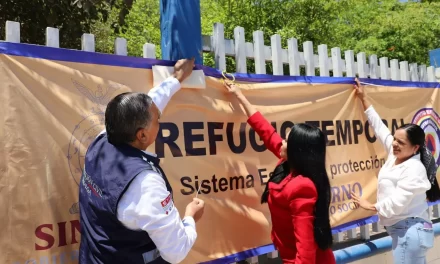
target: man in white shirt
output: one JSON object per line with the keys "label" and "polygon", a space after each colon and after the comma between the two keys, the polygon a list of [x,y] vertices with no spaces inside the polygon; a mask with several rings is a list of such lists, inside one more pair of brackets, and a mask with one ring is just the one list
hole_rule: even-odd
{"label": "man in white shirt", "polygon": [[182,221],[179,214],[173,203],[172,189],[163,171],[159,165],[159,159],[154,155],[145,151],[156,139],[159,128],[159,118],[170,99],[181,88],[180,83],[190,75],[194,66],[194,60],[181,60],[176,63],[174,75],[158,86],[150,90],[148,94],[136,93],[126,93],[117,96],[108,104],[105,115],[106,130],[97,137],[89,147],[85,159],[85,165],[80,186],[80,205],[81,227],[80,263],[99,264],[103,263],[146,264],[179,263],[184,259],[194,244],[197,235],[194,223],[203,215],[204,201],[195,198],[186,208],[185,216]]}

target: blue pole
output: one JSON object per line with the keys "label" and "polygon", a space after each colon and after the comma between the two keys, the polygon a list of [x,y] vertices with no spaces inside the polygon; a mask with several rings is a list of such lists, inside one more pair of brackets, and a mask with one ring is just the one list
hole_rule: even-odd
{"label": "blue pole", "polygon": [[195,63],[200,65],[203,64],[202,55],[201,17],[200,12],[200,0],[160,0],[160,16],[161,38],[161,43],[162,59],[175,61],[180,59],[195,58]]}
{"label": "blue pole", "polygon": [[430,62],[431,66],[434,66],[435,68],[440,67],[440,48],[432,50],[429,51]]}

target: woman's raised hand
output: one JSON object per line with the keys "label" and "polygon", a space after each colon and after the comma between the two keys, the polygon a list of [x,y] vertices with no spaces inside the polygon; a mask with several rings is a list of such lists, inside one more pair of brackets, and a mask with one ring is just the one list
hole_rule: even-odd
{"label": "woman's raised hand", "polygon": [[239,103],[243,106],[246,113],[248,117],[249,117],[256,113],[257,112],[256,108],[252,105],[242,93],[239,87],[233,83],[229,81],[225,80],[225,87],[228,91],[230,93],[234,94],[236,97]]}
{"label": "woman's raised hand", "polygon": [[225,87],[228,91],[229,92],[233,94],[238,97],[238,96],[242,95],[241,91],[239,87],[233,83],[229,81],[225,81]]}
{"label": "woman's raised hand", "polygon": [[357,97],[359,98],[362,103],[364,110],[367,110],[371,105],[371,104],[367,97],[365,93],[364,86],[360,84],[359,80],[356,77],[355,81],[356,83],[354,87]]}
{"label": "woman's raised hand", "polygon": [[354,87],[354,88],[359,99],[363,100],[365,96],[364,88],[360,83],[358,79],[356,77],[355,81],[356,83]]}

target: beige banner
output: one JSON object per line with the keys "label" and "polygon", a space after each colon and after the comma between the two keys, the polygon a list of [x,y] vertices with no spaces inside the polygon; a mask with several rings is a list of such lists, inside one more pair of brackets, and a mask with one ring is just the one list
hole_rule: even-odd
{"label": "beige banner", "polygon": [[[46,60],[6,55],[0,56],[0,117],[4,119],[0,124],[0,206],[1,210],[0,221],[4,230],[0,240],[0,263],[77,263],[79,240],[78,185],[85,152],[91,141],[104,127],[103,122],[105,106],[115,95],[127,91],[148,91],[153,85],[151,70],[143,69]],[[177,93],[163,114],[159,140],[150,148],[162,158],[162,165],[173,187],[176,205],[181,213],[201,185],[200,197],[206,201],[205,217],[196,225],[199,236],[194,247],[184,263],[196,263],[215,259],[270,243],[270,216],[267,206],[259,203],[264,186],[277,161],[246,123],[246,116],[232,96],[226,93],[220,80],[206,77],[207,89],[183,89]],[[378,170],[384,162],[385,154],[380,143],[376,141],[350,85],[289,83],[242,84],[245,96],[275,125],[282,137],[294,122],[309,122],[319,126],[328,137],[328,150],[327,164],[333,195],[330,211],[334,228],[372,215],[361,209],[355,210],[348,195],[352,190],[375,203]],[[437,89],[370,86],[367,90],[376,109],[392,131],[404,122],[414,122],[424,126],[429,144],[438,160],[439,128],[440,119],[432,109],[440,109],[440,102]]]}

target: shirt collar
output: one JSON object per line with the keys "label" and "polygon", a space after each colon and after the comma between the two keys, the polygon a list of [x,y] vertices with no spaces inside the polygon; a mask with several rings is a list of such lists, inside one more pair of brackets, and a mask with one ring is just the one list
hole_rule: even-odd
{"label": "shirt collar", "polygon": [[154,157],[156,157],[157,159],[157,154],[156,154],[146,151],[143,150],[141,151],[148,155]]}
{"label": "shirt collar", "polygon": [[397,159],[396,156],[393,155],[394,159],[393,163],[392,163],[393,165],[391,166],[406,166],[407,163],[411,160],[416,160],[421,161],[420,156],[420,154],[416,154],[414,155],[398,165],[394,165],[394,161]]}

